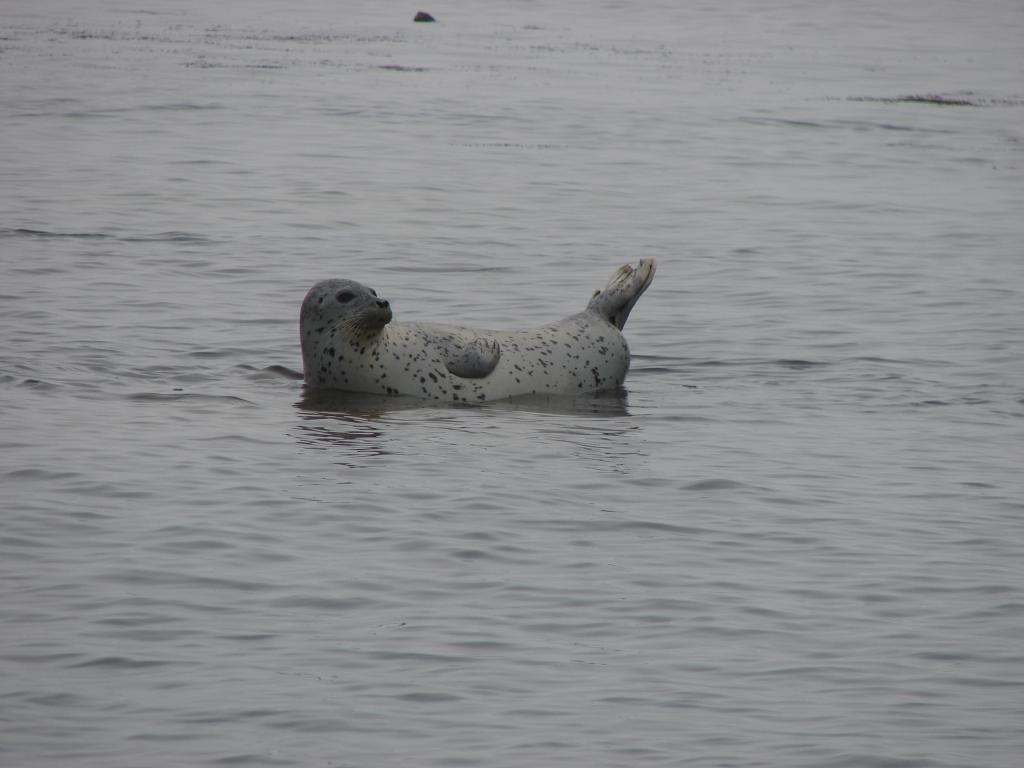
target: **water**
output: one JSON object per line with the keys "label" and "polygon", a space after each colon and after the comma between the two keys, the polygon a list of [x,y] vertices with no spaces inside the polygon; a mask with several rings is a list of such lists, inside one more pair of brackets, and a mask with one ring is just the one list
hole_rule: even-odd
{"label": "water", "polygon": [[[631,766],[1017,766],[1024,751],[1024,482],[1024,222],[1024,13],[1018,3],[559,3],[446,3],[434,25],[412,24],[416,8],[374,3],[73,3],[7,0],[0,9],[0,330],[3,509],[0,527],[0,765],[18,766],[334,765]],[[322,277],[354,277],[389,296],[398,317],[516,329],[577,312],[620,262],[656,256],[660,272],[625,326],[635,357],[625,393],[447,409],[406,401],[307,393],[285,370],[299,367],[297,308],[306,289]]]}

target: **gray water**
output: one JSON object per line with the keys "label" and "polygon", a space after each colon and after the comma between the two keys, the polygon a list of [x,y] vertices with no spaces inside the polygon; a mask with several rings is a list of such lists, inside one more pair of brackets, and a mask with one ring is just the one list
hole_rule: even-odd
{"label": "gray water", "polygon": [[[205,2],[6,0],[0,6],[0,474],[0,763],[4,766],[872,766],[888,768],[1021,765],[1024,743],[1024,11],[1019,2],[468,2],[428,6],[437,24],[413,24],[414,5],[364,2]],[[357,278],[391,298],[397,317],[516,329],[575,313],[621,262],[655,256],[660,272],[625,326],[634,361],[625,391],[583,398],[441,408],[409,400],[308,393],[286,370],[300,368],[296,313],[305,290],[322,277]]]}

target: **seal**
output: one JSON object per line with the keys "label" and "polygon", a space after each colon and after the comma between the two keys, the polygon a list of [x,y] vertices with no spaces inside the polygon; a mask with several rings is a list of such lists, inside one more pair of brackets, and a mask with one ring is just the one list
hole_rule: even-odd
{"label": "seal", "polygon": [[305,381],[308,388],[412,396],[447,402],[483,402],[533,394],[579,394],[618,388],[624,381],[630,362],[629,348],[621,332],[634,305],[654,279],[655,259],[641,259],[636,267],[626,264],[614,272],[604,289],[595,292],[584,311],[532,330],[502,331],[418,322],[394,322],[390,303],[367,286],[351,280],[331,279],[316,283],[305,296],[300,310],[300,335]]}

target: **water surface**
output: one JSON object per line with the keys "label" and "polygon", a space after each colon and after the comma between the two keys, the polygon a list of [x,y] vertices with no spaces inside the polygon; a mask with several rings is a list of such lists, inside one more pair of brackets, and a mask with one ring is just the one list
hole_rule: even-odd
{"label": "water surface", "polygon": [[[1024,484],[1024,270],[1023,237],[1024,14],[1017,3],[629,3],[431,7],[438,24],[412,24],[415,11],[369,3],[191,3],[7,1],[0,44],[0,409],[3,495],[0,533],[0,764],[23,765],[927,766],[1017,766],[1024,749]],[[414,401],[307,392],[285,370],[298,368],[297,306],[313,281],[332,276],[360,279],[390,299],[399,318],[523,328],[577,312],[620,262],[656,256],[660,272],[625,327],[635,357],[625,391],[594,396],[443,409]]]}

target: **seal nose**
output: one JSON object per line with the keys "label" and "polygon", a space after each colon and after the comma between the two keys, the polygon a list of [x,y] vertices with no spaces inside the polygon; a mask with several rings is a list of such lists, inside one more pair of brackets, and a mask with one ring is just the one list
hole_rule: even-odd
{"label": "seal nose", "polygon": [[389,309],[389,302],[386,300],[378,299],[376,303],[379,308],[384,309]]}

